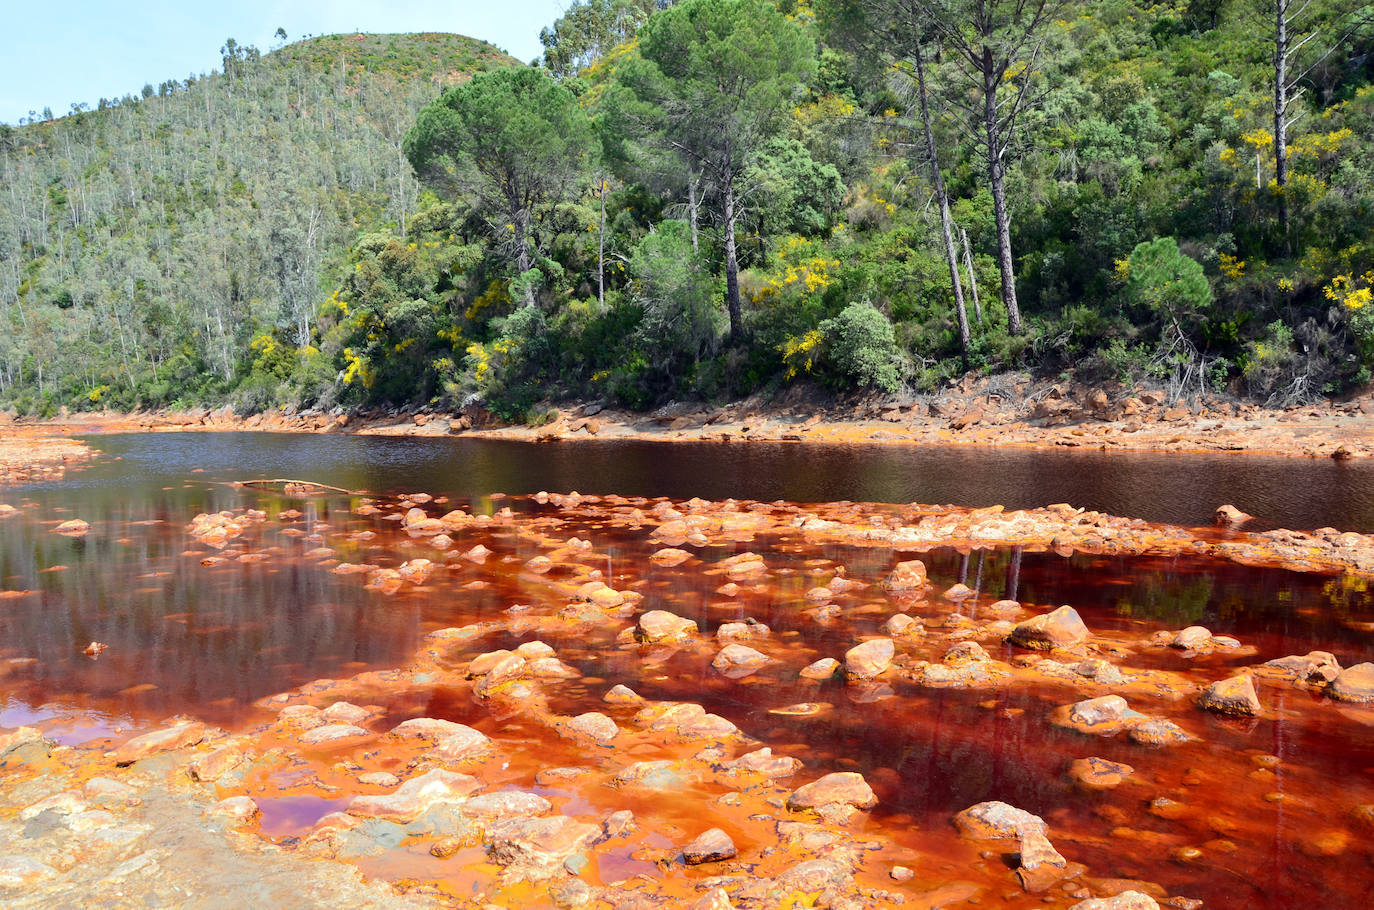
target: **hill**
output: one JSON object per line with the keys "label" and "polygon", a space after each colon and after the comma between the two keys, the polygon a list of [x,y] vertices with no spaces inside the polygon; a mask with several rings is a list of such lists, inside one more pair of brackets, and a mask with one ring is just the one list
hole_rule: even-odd
{"label": "hill", "polygon": [[420,191],[401,152],[401,141],[420,107],[473,73],[520,64],[489,44],[457,34],[329,36],[306,40],[267,54],[229,42],[219,72],[178,81],[53,121],[0,129],[0,374],[0,396],[26,410],[50,410],[58,403],[129,407],[213,399],[230,389],[257,336],[279,332],[306,347],[321,292],[356,232],[391,223],[401,232]]}

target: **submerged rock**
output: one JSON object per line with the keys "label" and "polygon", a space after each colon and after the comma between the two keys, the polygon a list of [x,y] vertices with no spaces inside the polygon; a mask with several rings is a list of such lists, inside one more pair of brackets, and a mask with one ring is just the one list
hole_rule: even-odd
{"label": "submerged rock", "polygon": [[1069,648],[1081,643],[1089,637],[1089,631],[1079,615],[1071,606],[1065,605],[1047,614],[1038,615],[1017,625],[1007,640],[1012,644],[1035,650],[1052,650],[1058,648]]}
{"label": "submerged rock", "polygon": [[1132,766],[1096,757],[1089,757],[1075,760],[1070,766],[1068,773],[1070,778],[1082,786],[1092,790],[1110,789],[1120,785],[1135,770]]}
{"label": "submerged rock", "polygon": [[1108,898],[1098,898],[1085,900],[1073,905],[1069,910],[1159,910],[1159,904],[1151,897],[1141,892],[1129,890]]}

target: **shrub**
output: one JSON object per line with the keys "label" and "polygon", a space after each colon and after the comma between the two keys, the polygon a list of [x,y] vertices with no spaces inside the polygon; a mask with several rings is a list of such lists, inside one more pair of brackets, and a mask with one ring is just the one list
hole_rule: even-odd
{"label": "shrub", "polygon": [[821,323],[820,330],[825,340],[826,362],[836,377],[845,383],[892,393],[901,386],[904,372],[905,359],[897,347],[891,321],[869,303],[851,303],[836,316]]}

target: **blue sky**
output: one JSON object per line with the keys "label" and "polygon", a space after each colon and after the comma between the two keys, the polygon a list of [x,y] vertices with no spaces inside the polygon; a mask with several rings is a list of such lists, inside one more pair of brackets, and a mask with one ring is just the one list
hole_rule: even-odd
{"label": "blue sky", "polygon": [[49,105],[56,115],[67,113],[73,103],[84,102],[94,107],[99,98],[137,94],[142,86],[219,68],[221,47],[227,36],[265,51],[275,45],[275,29],[284,27],[291,42],[302,37],[353,31],[380,32],[449,31],[484,39],[527,62],[540,54],[539,31],[558,17],[568,4],[566,0],[411,0],[404,2],[370,2],[358,0],[228,0],[222,3],[154,0],[125,3],[97,0],[23,0],[7,6],[0,35],[0,122],[12,123]]}

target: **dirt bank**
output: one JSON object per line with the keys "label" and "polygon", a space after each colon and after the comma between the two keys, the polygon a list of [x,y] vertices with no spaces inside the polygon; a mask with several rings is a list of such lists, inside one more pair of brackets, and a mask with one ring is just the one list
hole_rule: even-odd
{"label": "dirt bank", "polygon": [[755,398],[720,407],[695,403],[673,403],[647,414],[583,404],[547,408],[538,426],[504,424],[480,407],[457,413],[421,410],[334,412],[280,410],[244,416],[227,407],[212,411],[84,414],[33,423],[22,421],[6,429],[46,427],[52,433],[88,433],[147,430],[250,430],[418,436],[469,436],[536,441],[574,440],[584,438],[654,440],[765,441],[1086,449],[1188,453],[1234,452],[1302,457],[1360,458],[1374,455],[1374,397],[1313,407],[1268,409],[1222,396],[1175,402],[1159,390],[1059,385],[1011,377],[969,378],[957,387],[938,394],[840,402],[815,391],[798,387],[770,400]]}

